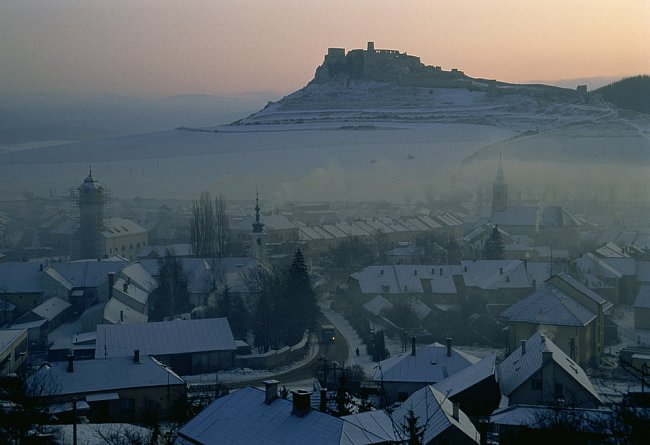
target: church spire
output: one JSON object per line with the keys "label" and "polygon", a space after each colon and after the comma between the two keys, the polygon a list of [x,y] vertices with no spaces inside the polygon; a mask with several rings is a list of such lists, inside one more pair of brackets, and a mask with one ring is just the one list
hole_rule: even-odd
{"label": "church spire", "polygon": [[255,217],[255,222],[252,224],[254,233],[262,233],[264,224],[262,223],[261,222],[259,200],[259,188],[256,192],[256,196]]}

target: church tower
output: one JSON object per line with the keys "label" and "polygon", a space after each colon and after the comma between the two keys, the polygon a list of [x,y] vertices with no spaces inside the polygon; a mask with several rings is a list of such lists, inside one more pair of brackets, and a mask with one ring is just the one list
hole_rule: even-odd
{"label": "church tower", "polygon": [[82,184],[77,188],[75,196],[77,202],[78,216],[76,239],[77,244],[76,249],[77,257],[82,259],[93,258],[98,258],[102,255],[101,234],[105,226],[107,195],[104,188],[92,175],[92,170],[91,168],[89,174],[84,180]]}
{"label": "church tower", "polygon": [[259,191],[256,192],[255,220],[252,224],[253,229],[251,235],[251,255],[263,264],[267,265],[267,259],[266,242],[263,229],[264,225],[261,221],[260,215],[259,196]]}
{"label": "church tower", "polygon": [[496,179],[493,185],[492,210],[493,214],[495,212],[503,211],[507,208],[508,204],[508,186],[505,180],[503,169],[501,154],[500,153],[499,160],[498,169]]}

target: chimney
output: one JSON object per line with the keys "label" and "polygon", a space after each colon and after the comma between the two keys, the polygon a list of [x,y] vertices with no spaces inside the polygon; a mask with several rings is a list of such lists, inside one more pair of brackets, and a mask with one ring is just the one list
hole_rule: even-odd
{"label": "chimney", "polygon": [[500,267],[499,270],[501,276],[503,273],[503,267]]}
{"label": "chimney", "polygon": [[124,314],[123,310],[120,310],[120,322],[123,323],[124,319],[123,314],[124,316]]}
{"label": "chimney", "polygon": [[439,275],[442,276],[443,274],[443,270],[442,266],[439,270]]}
{"label": "chimney", "polygon": [[325,389],[321,389],[320,392],[320,403],[319,408],[321,412],[326,412],[327,406],[327,390]]}
{"label": "chimney", "polygon": [[72,354],[68,354],[67,357],[68,364],[67,368],[67,372],[70,373],[74,372],[74,364],[73,366],[74,359],[74,355]]}
{"label": "chimney", "polygon": [[126,293],[128,292],[128,287],[129,285],[128,281],[124,281],[123,286],[123,292]]}
{"label": "chimney", "polygon": [[411,338],[411,344],[412,348],[411,355],[414,356],[416,355],[416,337],[414,336],[412,337]]}
{"label": "chimney", "polygon": [[525,270],[527,271],[528,270],[527,265],[528,267],[528,261],[525,257],[523,261],[523,262]]}
{"label": "chimney", "polygon": [[521,355],[524,355],[526,352],[526,340],[524,339],[522,340],[521,341]]}
{"label": "chimney", "polygon": [[447,357],[451,357],[452,353],[452,339],[451,337],[447,337],[446,339],[447,353]]}
{"label": "chimney", "polygon": [[274,400],[278,398],[278,389],[279,380],[267,380],[263,382],[265,386],[265,404],[271,404]]}
{"label": "chimney", "polygon": [[417,276],[417,269],[414,270],[414,275]]}
{"label": "chimney", "polygon": [[467,272],[467,266],[464,266],[463,269],[464,272]]}
{"label": "chimney", "polygon": [[292,392],[293,405],[292,414],[297,416],[302,417],[307,414],[311,410],[310,403],[310,397],[311,393],[307,391],[303,390],[296,390]]}
{"label": "chimney", "polygon": [[547,363],[551,360],[552,360],[553,352],[546,349],[542,351],[542,363],[543,365]]}
{"label": "chimney", "polygon": [[452,406],[453,406],[453,413],[452,415],[455,420],[459,421],[459,404],[460,403],[454,402]]}
{"label": "chimney", "polygon": [[137,364],[138,363],[140,363],[140,353],[139,349],[135,349],[134,351],[133,362]]}
{"label": "chimney", "polygon": [[109,299],[113,297],[113,288],[115,281],[115,273],[113,272],[109,272],[108,275],[108,297]]}
{"label": "chimney", "polygon": [[532,286],[533,290],[536,290],[536,281],[534,278],[532,281]]}

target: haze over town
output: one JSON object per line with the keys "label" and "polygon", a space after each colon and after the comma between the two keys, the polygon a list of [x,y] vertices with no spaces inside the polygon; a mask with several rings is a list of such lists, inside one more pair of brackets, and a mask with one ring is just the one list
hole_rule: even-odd
{"label": "haze over town", "polygon": [[0,443],[148,443],[152,444],[269,443],[365,444],[644,443],[650,430],[650,400],[646,391],[650,346],[650,5],[647,1],[354,1],[101,1],[0,1]]}

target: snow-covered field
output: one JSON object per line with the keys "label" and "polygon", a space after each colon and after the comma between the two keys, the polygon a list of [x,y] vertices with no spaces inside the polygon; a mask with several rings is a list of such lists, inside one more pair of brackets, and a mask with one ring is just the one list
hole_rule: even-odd
{"label": "snow-covered field", "polygon": [[[588,162],[597,168],[584,174],[598,176],[604,164],[636,165],[644,169],[650,162],[650,119],[646,116],[623,112],[599,102],[585,104],[519,95],[491,96],[484,92],[455,89],[407,88],[373,82],[353,83],[349,85],[309,85],[233,125],[143,134],[86,142],[0,152],[0,199],[17,198],[26,190],[41,196],[65,195],[84,178],[91,163],[96,177],[117,197],[195,198],[203,189],[223,193],[229,199],[251,199],[258,187],[266,201],[276,203],[288,200],[327,200],[342,201],[381,200],[405,202],[423,200],[425,193],[455,181],[455,185],[473,193],[478,182],[492,180],[500,152],[506,162],[528,163],[522,177],[544,176],[557,171],[557,165],[579,162],[581,172]],[[572,176],[576,168],[571,164],[564,174]],[[546,168],[538,168],[537,162],[547,163]]]}

